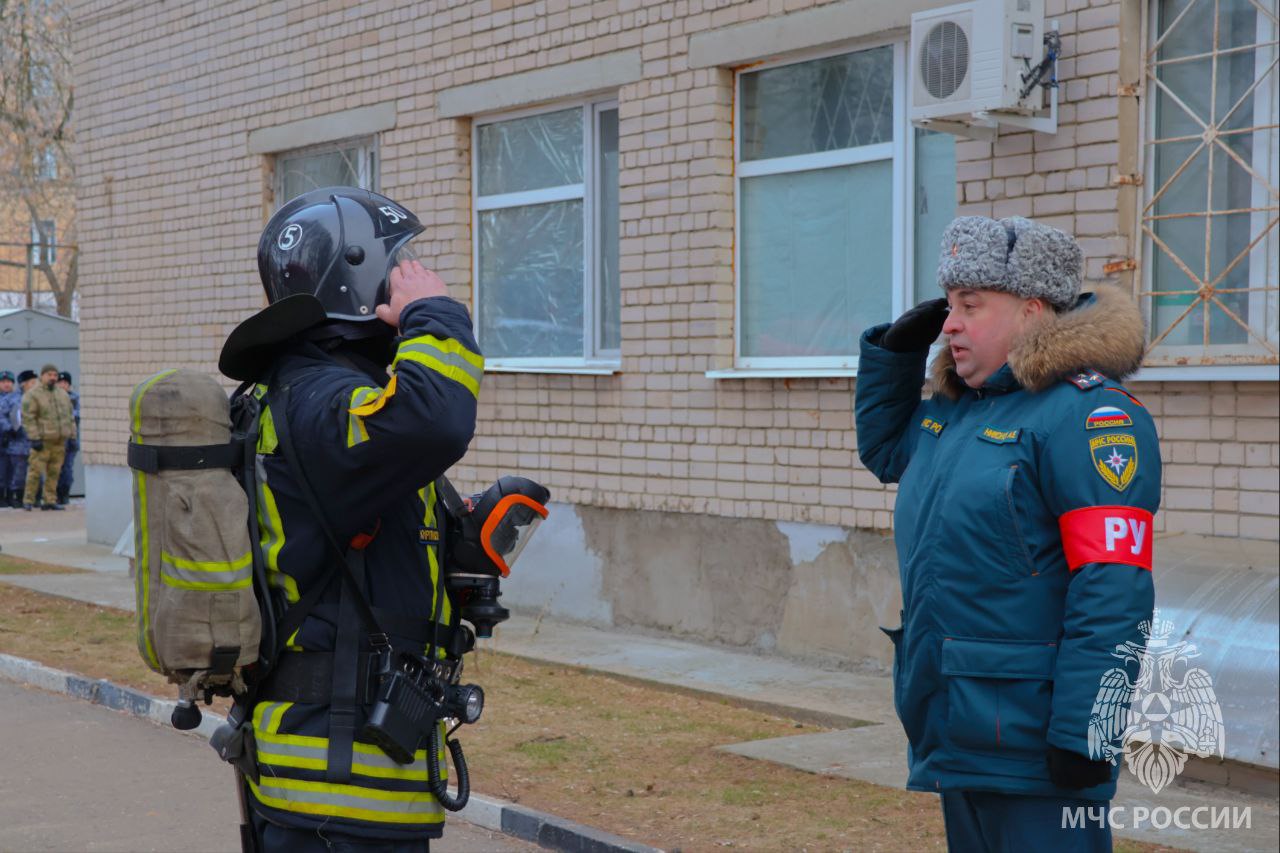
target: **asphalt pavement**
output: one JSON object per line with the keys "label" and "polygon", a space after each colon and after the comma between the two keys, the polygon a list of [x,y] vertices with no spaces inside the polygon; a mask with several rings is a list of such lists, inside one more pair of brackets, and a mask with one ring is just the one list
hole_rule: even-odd
{"label": "asphalt pavement", "polygon": [[[240,850],[233,770],[220,761],[203,738],[185,735],[107,708],[0,679],[0,754],[4,759],[0,778],[0,852],[17,853],[28,851],[183,851],[187,853],[233,853]],[[534,845],[451,818],[444,839],[431,845],[434,853],[519,853],[541,849]]]}

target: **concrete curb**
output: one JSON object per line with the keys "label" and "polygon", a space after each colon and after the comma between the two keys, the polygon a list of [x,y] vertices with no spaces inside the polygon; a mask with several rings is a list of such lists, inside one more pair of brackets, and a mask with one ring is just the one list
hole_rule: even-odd
{"label": "concrete curb", "polygon": [[[460,818],[474,825],[568,853],[663,853],[660,849],[637,843],[597,829],[502,800],[473,793],[467,806],[457,814]],[[0,678],[26,683],[48,691],[67,695],[167,726],[176,703],[101,679],[93,679],[57,669],[17,656],[0,654]],[[192,732],[206,738],[226,719],[206,710],[201,725]]]}

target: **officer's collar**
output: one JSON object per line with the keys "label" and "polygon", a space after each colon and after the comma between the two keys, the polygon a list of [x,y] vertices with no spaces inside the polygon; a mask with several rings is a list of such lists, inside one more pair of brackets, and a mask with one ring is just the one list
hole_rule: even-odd
{"label": "officer's collar", "polygon": [[1000,395],[1020,390],[1022,386],[1010,365],[1006,362],[986,379],[979,388],[975,389],[965,385],[961,393],[974,395],[980,398],[988,396]]}

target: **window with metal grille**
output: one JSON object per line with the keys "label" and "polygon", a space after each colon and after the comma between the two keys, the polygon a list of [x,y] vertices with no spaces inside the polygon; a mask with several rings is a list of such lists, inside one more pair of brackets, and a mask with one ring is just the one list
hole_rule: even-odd
{"label": "window with metal grille", "polygon": [[1147,192],[1140,222],[1146,260],[1139,294],[1148,319],[1150,342],[1147,365],[1272,365],[1277,364],[1278,260],[1277,71],[1277,0],[1151,0],[1150,43],[1146,54],[1147,130],[1144,148]]}

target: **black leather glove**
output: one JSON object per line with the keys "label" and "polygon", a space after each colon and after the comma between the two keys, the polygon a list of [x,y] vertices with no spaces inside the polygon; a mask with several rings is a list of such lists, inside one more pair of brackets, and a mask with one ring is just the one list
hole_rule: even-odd
{"label": "black leather glove", "polygon": [[1075,790],[1087,788],[1106,783],[1111,779],[1112,765],[1106,761],[1095,761],[1076,753],[1050,745],[1047,758],[1050,780],[1058,787]]}
{"label": "black leather glove", "polygon": [[38,451],[42,450],[44,445],[42,440],[34,439],[30,441],[30,445],[32,449]]}
{"label": "black leather glove", "polygon": [[886,330],[881,339],[880,346],[894,352],[915,352],[926,350],[940,334],[948,312],[948,303],[944,297],[932,300],[928,300],[905,312]]}
{"label": "black leather glove", "polygon": [[66,446],[66,450],[69,452],[77,451],[79,446],[77,439],[72,438],[67,440]]}

